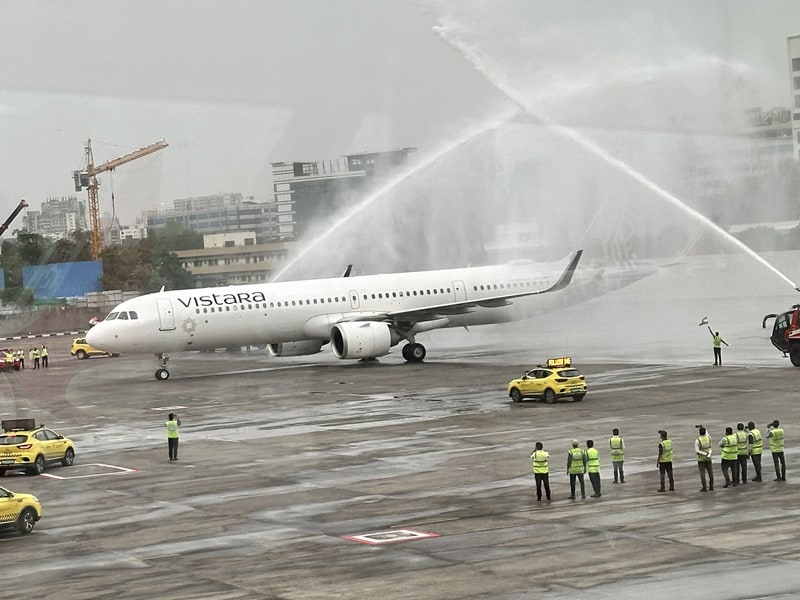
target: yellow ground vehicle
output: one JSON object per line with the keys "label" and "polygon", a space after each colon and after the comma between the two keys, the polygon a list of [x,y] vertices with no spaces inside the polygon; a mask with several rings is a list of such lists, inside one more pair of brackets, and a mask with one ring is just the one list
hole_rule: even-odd
{"label": "yellow ground vehicle", "polygon": [[93,347],[89,344],[85,338],[77,338],[73,340],[70,352],[71,354],[79,359],[85,359],[94,356],[110,356],[115,357],[120,355],[106,352]]}
{"label": "yellow ground vehicle", "polygon": [[0,476],[11,470],[24,470],[28,474],[35,475],[43,473],[47,466],[58,463],[64,466],[71,466],[75,459],[75,446],[72,440],[42,425],[36,427],[33,419],[11,419],[1,421],[4,431],[0,437]]}
{"label": "yellow ground vehicle", "polygon": [[548,359],[546,367],[540,365],[528,371],[520,378],[512,380],[507,387],[507,392],[513,402],[519,402],[524,398],[531,398],[542,399],[548,403],[553,403],[562,398],[570,397],[574,400],[579,401],[583,399],[587,391],[586,379],[577,369],[572,367],[571,357],[562,357],[560,358]]}
{"label": "yellow ground vehicle", "polygon": [[38,522],[42,515],[41,505],[37,497],[31,494],[20,493],[16,493],[0,486],[0,528],[5,528],[14,527],[22,534],[27,534],[31,532],[36,522]]}

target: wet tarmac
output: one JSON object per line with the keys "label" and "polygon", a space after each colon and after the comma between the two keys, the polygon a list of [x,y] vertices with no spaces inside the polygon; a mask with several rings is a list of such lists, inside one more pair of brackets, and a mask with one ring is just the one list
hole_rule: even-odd
{"label": "wet tarmac", "polygon": [[[531,366],[520,350],[463,351],[445,335],[441,349],[431,345],[425,364],[407,365],[395,354],[372,363],[344,363],[325,354],[305,359],[271,359],[263,351],[174,355],[169,382],[154,380],[155,357],[93,358],[82,362],[67,356],[68,339],[52,341],[50,369],[0,374],[1,416],[30,416],[76,439],[78,455],[74,467],[52,467],[43,476],[7,475],[0,482],[9,489],[37,493],[45,515],[29,537],[1,531],[3,586],[17,597],[58,598],[260,599],[399,598],[505,599],[632,598],[790,598],[800,593],[800,574],[794,570],[800,550],[800,477],[796,477],[800,371],[774,353],[762,364],[702,364],[580,363],[591,388],[584,402],[512,404],[505,394],[505,384]],[[717,443],[727,425],[754,420],[761,428],[777,417],[787,429],[787,483],[775,482],[770,453],[764,455],[764,482],[724,489],[716,451],[716,491],[701,494],[693,448],[697,424],[704,423]],[[565,455],[572,439],[594,439],[601,451],[602,497],[570,500]],[[658,494],[657,430],[666,428],[675,444],[676,492]],[[528,456],[537,440],[551,453],[552,502],[537,502]],[[626,484],[612,484],[607,439],[616,426],[626,441]],[[182,420],[179,462],[168,462],[163,420],[173,410]]]}

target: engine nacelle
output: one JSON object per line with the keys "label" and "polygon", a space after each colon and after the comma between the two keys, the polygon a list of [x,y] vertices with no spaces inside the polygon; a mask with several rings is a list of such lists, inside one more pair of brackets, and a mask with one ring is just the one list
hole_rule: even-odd
{"label": "engine nacelle", "polygon": [[371,358],[388,354],[392,345],[392,333],[387,323],[367,321],[365,322],[346,322],[337,324],[332,327],[330,336],[333,354],[339,359],[350,359]]}
{"label": "engine nacelle", "polygon": [[304,340],[273,344],[268,344],[267,347],[269,354],[274,357],[280,357],[301,356],[315,354],[320,352],[323,344],[326,343],[322,340]]}

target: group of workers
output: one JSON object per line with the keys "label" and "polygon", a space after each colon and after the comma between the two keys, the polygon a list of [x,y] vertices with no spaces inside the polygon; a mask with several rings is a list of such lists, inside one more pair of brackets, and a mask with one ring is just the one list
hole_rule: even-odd
{"label": "group of workers", "polygon": [[[756,475],[749,481],[762,482],[762,470],[761,459],[764,448],[764,436],[751,420],[746,426],[738,422],[735,432],[733,427],[726,427],[725,436],[717,443],[721,451],[721,466],[726,488],[748,483],[748,462],[752,463]],[[573,440],[567,455],[566,469],[570,482],[570,499],[576,499],[576,488],[579,484],[582,499],[586,497],[584,474],[588,474],[593,491],[592,498],[601,498],[600,462],[599,453],[592,440],[586,440],[585,449],[580,447],[578,440]],[[714,476],[712,466],[712,440],[705,427],[698,424],[698,436],[695,441],[695,450],[701,483],[700,492],[714,491]],[[660,481],[658,492],[674,491],[673,458],[673,444],[665,430],[660,430],[657,461]],[[549,482],[549,452],[545,450],[542,442],[536,442],[535,448],[530,455],[536,486],[537,501],[542,501],[543,493],[547,501],[552,500]],[[786,481],[786,470],[784,452],[784,432],[777,419],[769,423],[766,437],[773,460],[777,482]],[[625,483],[624,466],[625,443],[618,430],[614,428],[608,442],[613,466],[613,483]]]}
{"label": "group of workers", "polygon": [[[25,369],[25,351],[21,349],[14,350],[5,348],[7,349],[2,349],[5,364],[5,368],[18,370]],[[48,349],[46,345],[42,343],[41,348],[35,347],[31,347],[28,352],[28,356],[31,362],[33,369],[48,368]]]}

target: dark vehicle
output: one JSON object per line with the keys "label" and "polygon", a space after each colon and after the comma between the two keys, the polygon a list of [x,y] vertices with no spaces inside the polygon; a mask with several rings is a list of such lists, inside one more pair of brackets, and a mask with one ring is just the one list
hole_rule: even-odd
{"label": "dark vehicle", "polygon": [[771,343],[786,356],[787,353],[794,367],[800,367],[800,303],[792,306],[792,310],[779,314],[769,314],[765,316],[762,322],[762,328],[766,328],[768,320],[774,318],[775,320],[770,338]]}

